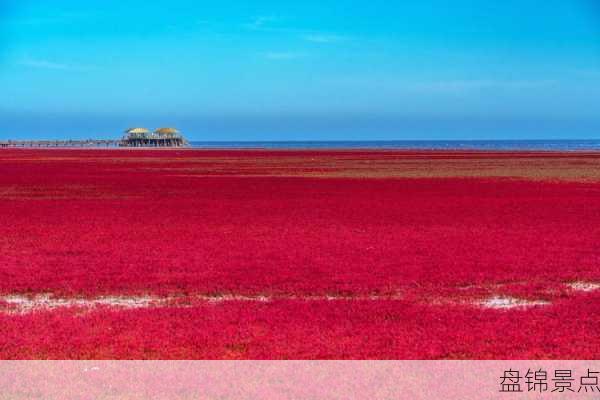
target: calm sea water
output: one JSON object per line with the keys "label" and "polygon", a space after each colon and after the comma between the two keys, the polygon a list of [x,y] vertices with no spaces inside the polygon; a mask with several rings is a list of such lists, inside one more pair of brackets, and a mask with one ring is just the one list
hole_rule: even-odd
{"label": "calm sea water", "polygon": [[463,140],[429,140],[369,141],[265,141],[213,142],[191,141],[192,147],[201,148],[237,148],[292,149],[417,149],[444,150],[461,149],[484,150],[564,150],[568,151],[581,150],[600,150],[600,139],[595,140]]}

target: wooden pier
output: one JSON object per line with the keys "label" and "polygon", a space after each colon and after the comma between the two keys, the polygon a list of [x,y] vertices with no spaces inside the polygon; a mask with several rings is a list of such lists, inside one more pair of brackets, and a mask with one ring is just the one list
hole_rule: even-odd
{"label": "wooden pier", "polygon": [[182,138],[171,138],[153,137],[148,138],[127,138],[120,141],[119,142],[118,146],[123,147],[187,147],[188,143]]}
{"label": "wooden pier", "polygon": [[152,132],[145,128],[136,127],[127,129],[123,138],[119,139],[97,139],[75,140],[0,140],[0,148],[15,147],[38,148],[42,147],[71,148],[75,147],[80,148],[103,147],[107,148],[114,147],[185,147],[189,146],[189,142],[185,139],[177,129],[168,127],[159,128]]}
{"label": "wooden pier", "polygon": [[138,127],[126,129],[125,135],[119,145],[122,147],[187,147],[189,144],[177,129],[169,127],[158,128],[153,132],[145,128]]}
{"label": "wooden pier", "polygon": [[122,140],[105,140],[90,139],[86,140],[10,140],[0,141],[0,148],[15,147],[55,147],[59,148],[66,147],[117,147],[121,145]]}

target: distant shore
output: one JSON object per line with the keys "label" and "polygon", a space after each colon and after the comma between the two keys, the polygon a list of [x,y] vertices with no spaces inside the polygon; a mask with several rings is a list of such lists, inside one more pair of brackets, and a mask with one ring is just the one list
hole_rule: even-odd
{"label": "distant shore", "polygon": [[[345,141],[334,140],[330,141],[191,141],[186,149],[238,149],[303,150],[403,150],[464,150],[487,151],[600,151],[600,139],[556,140],[539,140],[383,140],[363,141],[359,140]],[[114,149],[120,148],[118,139],[85,139],[81,140],[0,140],[0,148],[10,147],[39,148],[54,148],[63,149],[78,148],[89,149],[93,148]],[[142,149],[156,149],[156,147],[138,147]],[[179,150],[184,147],[174,147]]]}

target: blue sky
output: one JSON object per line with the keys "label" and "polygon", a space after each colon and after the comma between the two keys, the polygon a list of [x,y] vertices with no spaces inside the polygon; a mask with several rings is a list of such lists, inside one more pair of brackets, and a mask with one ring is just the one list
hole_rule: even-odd
{"label": "blue sky", "polygon": [[4,94],[0,102],[1,138],[116,137],[128,126],[176,126],[194,140],[413,139],[566,138],[600,138],[600,2],[589,0],[434,0],[394,1],[384,0],[224,1],[0,0],[0,86]]}

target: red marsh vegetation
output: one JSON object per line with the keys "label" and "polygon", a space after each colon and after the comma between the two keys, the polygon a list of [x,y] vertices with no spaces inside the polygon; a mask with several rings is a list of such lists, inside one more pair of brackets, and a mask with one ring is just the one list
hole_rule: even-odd
{"label": "red marsh vegetation", "polygon": [[376,358],[578,358],[600,358],[600,157],[598,153],[380,151],[58,150],[0,149],[0,358]]}

